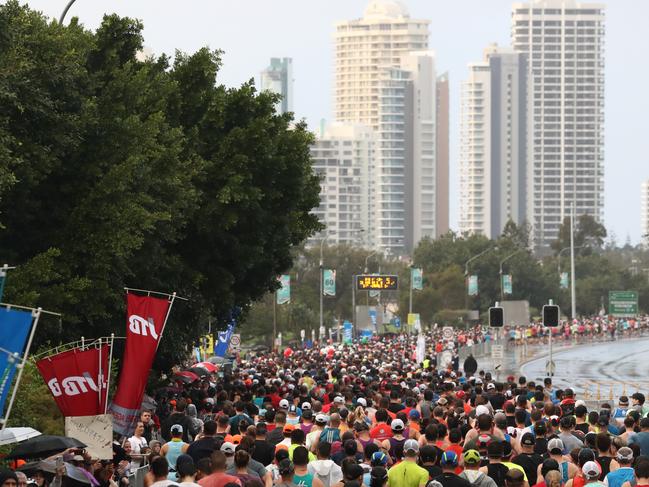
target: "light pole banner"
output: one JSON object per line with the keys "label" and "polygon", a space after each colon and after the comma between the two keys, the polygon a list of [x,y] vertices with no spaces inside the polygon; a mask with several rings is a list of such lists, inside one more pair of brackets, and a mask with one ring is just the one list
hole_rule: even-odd
{"label": "light pole banner", "polygon": [[77,348],[41,359],[35,364],[42,376],[63,416],[91,416],[103,414],[106,404],[108,391],[107,384],[110,350],[109,345],[104,345],[98,348],[81,349]]}
{"label": "light pole banner", "polygon": [[468,277],[468,281],[467,285],[468,289],[468,294],[469,296],[473,296],[478,295],[478,276],[476,275],[471,275],[469,276]]}
{"label": "light pole banner", "polygon": [[323,269],[323,294],[326,296],[336,296],[336,271],[332,269]]}
{"label": "light pole banner", "polygon": [[560,288],[563,289],[567,289],[569,286],[569,276],[568,272],[562,272],[560,275]]}
{"label": "light pole banner", "polygon": [[281,287],[277,290],[276,295],[277,304],[282,305],[280,304],[285,304],[290,303],[290,275],[281,275],[279,280],[280,280]]}
{"label": "light pole banner", "polygon": [[22,359],[26,343],[32,327],[33,316],[31,311],[25,311],[6,308],[0,308],[0,372],[2,375],[0,379],[0,416],[4,417],[4,408],[16,370]]}
{"label": "light pole banner", "polygon": [[413,290],[423,290],[423,272],[421,268],[411,268],[411,281]]}
{"label": "light pole banner", "polygon": [[131,434],[139,416],[140,408],[152,365],[170,308],[170,300],[166,299],[127,293],[127,307],[126,344],[118,384],[111,408],[114,420],[114,430],[123,435]]}
{"label": "light pole banner", "polygon": [[502,277],[503,282],[502,283],[503,289],[503,293],[509,295],[513,294],[513,292],[512,275],[508,274],[504,274]]}
{"label": "light pole banner", "polygon": [[348,321],[344,321],[343,328],[343,342],[346,344],[352,344],[353,327],[352,323]]}

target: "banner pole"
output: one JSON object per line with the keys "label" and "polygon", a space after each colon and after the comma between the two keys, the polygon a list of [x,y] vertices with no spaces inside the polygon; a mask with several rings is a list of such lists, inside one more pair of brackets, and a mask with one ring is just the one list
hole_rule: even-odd
{"label": "banner pole", "polygon": [[161,341],[166,325],[167,322],[176,297],[176,292],[173,292],[170,296],[169,300],[170,302],[169,307],[166,314],[165,319],[163,323],[162,328],[160,332],[160,335],[157,342],[156,351]]}
{"label": "banner pole", "polygon": [[110,384],[112,365],[113,354],[114,338],[115,338],[114,333],[111,333],[110,342],[110,350],[108,367],[107,376],[106,391],[104,405],[104,414],[106,414],[108,409],[108,399]]}
{"label": "banner pole", "polygon": [[5,429],[8,421],[15,398],[21,379],[34,336],[38,323],[42,309],[40,307],[32,311],[33,321],[29,338],[21,362],[18,367],[19,369],[18,373],[7,410],[6,414],[2,421],[2,426],[0,430],[1,431]]}
{"label": "banner pole", "polygon": [[99,352],[98,373],[98,379],[97,383],[99,388],[98,400],[99,404],[99,411],[102,407],[102,396],[103,384],[102,361],[102,348],[103,338],[100,338],[99,341],[98,354]]}

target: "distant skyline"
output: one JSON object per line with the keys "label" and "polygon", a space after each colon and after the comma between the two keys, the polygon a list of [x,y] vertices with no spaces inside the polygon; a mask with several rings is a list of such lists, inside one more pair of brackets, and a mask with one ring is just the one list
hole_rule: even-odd
{"label": "distant skyline", "polygon": [[[235,86],[253,78],[257,79],[272,57],[292,57],[295,83],[294,107],[297,119],[305,117],[312,131],[319,131],[321,118],[333,121],[333,35],[335,22],[361,17],[368,0],[331,0],[316,2],[306,0],[239,0],[235,2],[196,0],[180,3],[169,0],[76,0],[65,21],[76,15],[82,24],[93,29],[98,26],[104,13],[115,13],[143,20],[145,43],[157,55],[164,53],[172,55],[176,49],[191,53],[204,46],[224,51],[222,68],[217,81],[228,86]],[[645,87],[649,74],[649,66],[645,63],[647,43],[642,40],[646,21],[649,17],[649,3],[635,0],[602,1],[606,6],[606,90],[605,224],[609,232],[614,232],[619,244],[623,244],[628,234],[634,244],[640,241],[640,184],[649,177],[649,157],[645,141],[649,126],[645,118],[649,110],[649,91]],[[451,116],[450,195],[451,227],[457,230],[459,203],[458,169],[460,84],[468,75],[467,63],[481,60],[483,49],[494,42],[504,46],[510,45],[510,21],[512,0],[404,0],[412,18],[430,19],[430,48],[437,52],[437,72],[449,71],[451,96],[450,104]],[[58,18],[67,0],[34,0],[26,3],[50,17]]]}

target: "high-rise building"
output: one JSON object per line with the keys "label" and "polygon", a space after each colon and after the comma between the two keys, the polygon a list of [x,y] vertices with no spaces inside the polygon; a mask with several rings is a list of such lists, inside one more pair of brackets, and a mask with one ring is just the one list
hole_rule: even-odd
{"label": "high-rise building", "polygon": [[334,112],[336,120],[364,124],[378,131],[380,121],[378,109],[378,101],[380,93],[380,81],[385,75],[384,70],[400,66],[401,56],[410,52],[428,48],[428,20],[418,20],[410,19],[407,9],[400,0],[371,0],[361,19],[339,22],[335,25],[335,108]]}
{"label": "high-rise building", "polygon": [[578,3],[574,0],[535,0],[528,3],[514,3],[512,14],[512,45],[515,50],[528,55],[530,83],[528,102],[530,123],[528,144],[529,158],[528,187],[528,221],[531,225],[536,251],[544,252],[558,236],[559,228],[574,202],[576,215],[589,214],[599,221],[603,221],[604,190],[604,4]]}
{"label": "high-rise building", "polygon": [[[372,195],[371,186],[372,182],[371,173],[373,167],[376,147],[374,132],[369,128],[361,124],[333,123],[326,128],[310,149],[314,171],[321,177],[320,205],[313,212],[325,226],[329,236],[327,241],[331,244],[349,244],[373,246],[371,239],[373,224],[370,199]],[[324,235],[316,235],[310,243],[316,244]]]}
{"label": "high-rise building", "polygon": [[[387,254],[400,255],[410,252],[422,237],[436,237],[437,185],[449,185],[437,176],[437,151],[438,97],[434,54],[428,50],[428,21],[411,19],[402,2],[395,0],[371,0],[362,19],[336,23],[335,42],[335,116],[338,121],[363,124],[373,130],[376,136],[377,149],[373,172],[372,241],[376,247]],[[444,102],[443,89],[439,98]]]}
{"label": "high-rise building", "polygon": [[460,194],[460,218],[459,225],[462,232],[479,233],[491,238],[498,238],[509,220],[522,225],[526,220],[527,148],[527,96],[528,86],[527,55],[493,45],[485,50],[483,62],[469,64],[469,78],[462,84],[461,103]]}
{"label": "high-rise building", "polygon": [[437,95],[436,108],[436,183],[435,187],[436,209],[435,223],[436,229],[436,238],[446,233],[450,230],[449,221],[449,105],[449,82],[448,73],[444,73],[438,76],[436,86]]}
{"label": "high-rise building", "polygon": [[641,220],[642,242],[647,246],[649,246],[649,180],[647,180],[642,183],[641,188]]}
{"label": "high-rise building", "polygon": [[293,69],[292,58],[271,58],[269,66],[260,73],[260,91],[268,90],[274,93],[280,94],[282,98],[277,105],[277,111],[280,113],[293,112]]}

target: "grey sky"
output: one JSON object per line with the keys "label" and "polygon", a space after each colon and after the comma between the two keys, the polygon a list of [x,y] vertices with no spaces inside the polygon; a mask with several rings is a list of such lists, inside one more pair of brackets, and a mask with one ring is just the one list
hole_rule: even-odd
{"label": "grey sky", "polygon": [[[314,131],[322,118],[331,119],[332,81],[332,37],[334,21],[361,17],[367,0],[152,0],[78,0],[68,15],[78,16],[87,27],[96,28],[105,12],[140,18],[144,23],[146,44],[157,53],[173,53],[176,48],[190,53],[205,45],[225,51],[220,81],[227,85],[236,85],[257,75],[268,63],[270,57],[292,57],[294,61],[295,95],[294,107],[297,117],[305,117]],[[646,24],[649,20],[649,0],[610,0],[605,3],[607,8],[606,43],[606,107],[605,224],[622,244],[629,234],[634,243],[640,239],[640,182],[649,178],[649,157],[647,147],[649,102]],[[490,43],[509,44],[511,0],[404,0],[412,17],[431,19],[430,47],[436,51],[438,72],[449,71],[451,86],[451,226],[456,227],[458,216],[458,192],[459,94],[460,82],[467,76],[466,63],[481,60],[483,49]],[[58,17],[67,0],[32,0],[29,4],[49,16]]]}

